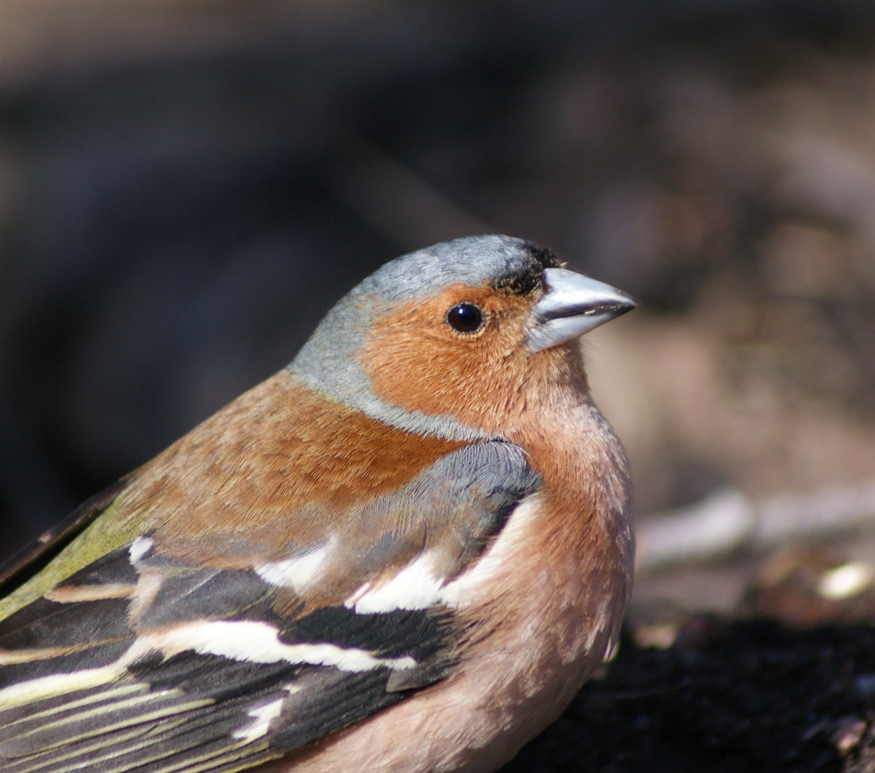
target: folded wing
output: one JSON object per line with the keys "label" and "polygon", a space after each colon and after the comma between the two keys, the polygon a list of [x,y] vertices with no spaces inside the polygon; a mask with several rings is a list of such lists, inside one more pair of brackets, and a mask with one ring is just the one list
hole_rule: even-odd
{"label": "folded wing", "polygon": [[[517,447],[497,441],[467,446],[444,457],[398,491],[334,520],[339,530],[326,529],[315,543],[297,545],[287,557],[266,563],[192,560],[198,546],[163,544],[159,534],[149,532],[81,569],[43,596],[0,621],[0,768],[11,773],[46,771],[235,771],[293,752],[365,718],[448,676],[464,654],[455,621],[456,599],[449,603],[441,590],[473,566],[502,529],[518,503],[538,488],[538,479]],[[289,514],[290,529],[305,514]]]}

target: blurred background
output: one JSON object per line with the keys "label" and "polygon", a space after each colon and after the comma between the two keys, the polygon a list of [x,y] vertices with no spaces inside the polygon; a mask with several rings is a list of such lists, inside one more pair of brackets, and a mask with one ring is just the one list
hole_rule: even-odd
{"label": "blurred background", "polygon": [[[813,502],[814,519],[851,496],[861,518],[830,536],[844,556],[864,562],[875,555],[865,521],[875,469],[875,7],[867,2],[561,0],[476,3],[302,0],[205,3],[179,0],[4,0],[0,6],[0,534],[6,554],[56,521],[84,499],[146,460],[235,396],[285,365],[329,306],[361,278],[390,258],[437,241],[473,233],[504,232],[549,245],[576,267],[638,296],[643,308],[587,338],[594,394],[630,451],[642,531],[641,603],[658,598],[697,608],[728,608],[738,601],[784,536],[757,542],[756,516],[778,502]],[[657,572],[648,522],[713,495],[742,528],[693,561],[667,559],[675,568]]]}

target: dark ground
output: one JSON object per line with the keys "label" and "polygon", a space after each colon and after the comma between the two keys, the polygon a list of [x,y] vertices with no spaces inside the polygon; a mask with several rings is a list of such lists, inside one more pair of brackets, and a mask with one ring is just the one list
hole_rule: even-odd
{"label": "dark ground", "polygon": [[823,625],[800,629],[786,626],[775,620],[733,620],[711,617],[694,617],[682,628],[677,643],[668,650],[639,648],[627,640],[604,677],[586,686],[560,721],[524,749],[515,761],[504,769],[508,773],[579,771],[676,773],[686,771],[784,773],[810,771],[867,771],[875,769],[875,742],[870,725],[875,717],[875,631],[870,624]]}
{"label": "dark ground", "polygon": [[[6,554],[59,519],[79,502],[147,459],[236,395],[286,364],[330,303],[380,263],[412,248],[475,232],[507,232],[549,244],[576,266],[641,298],[642,308],[593,336],[588,345],[594,394],[630,451],[642,520],[729,486],[757,498],[872,480],[875,462],[875,6],[865,2],[679,2],[334,3],[322,1],[228,3],[9,0],[0,7],[0,536]],[[516,773],[543,771],[875,771],[875,639],[871,578],[839,601],[823,597],[817,577],[848,560],[875,567],[872,528],[833,536],[826,564],[813,552],[736,551],[723,560],[640,574],[626,635],[616,659],[583,691],[566,715],[508,767]]]}

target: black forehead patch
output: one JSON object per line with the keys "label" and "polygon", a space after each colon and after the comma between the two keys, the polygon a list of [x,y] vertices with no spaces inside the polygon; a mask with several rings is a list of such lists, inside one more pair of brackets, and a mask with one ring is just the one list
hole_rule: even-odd
{"label": "black forehead patch", "polygon": [[531,242],[524,242],[520,248],[530,259],[524,265],[497,277],[490,282],[490,286],[494,289],[513,293],[521,296],[530,294],[541,287],[544,268],[560,268],[562,264],[557,256],[547,249]]}

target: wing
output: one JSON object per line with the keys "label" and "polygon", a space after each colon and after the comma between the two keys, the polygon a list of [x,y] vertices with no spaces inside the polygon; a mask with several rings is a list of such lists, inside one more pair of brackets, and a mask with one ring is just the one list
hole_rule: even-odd
{"label": "wing", "polygon": [[244,567],[209,565],[187,559],[191,550],[163,544],[160,532],[145,534],[78,571],[43,596],[0,621],[0,762],[7,773],[47,771],[236,771],[296,751],[403,699],[450,674],[461,656],[453,606],[442,597],[442,589],[474,565],[504,525],[517,504],[540,485],[519,448],[497,441],[465,447],[444,457],[391,496],[382,497],[339,521],[345,528],[276,561]]}

